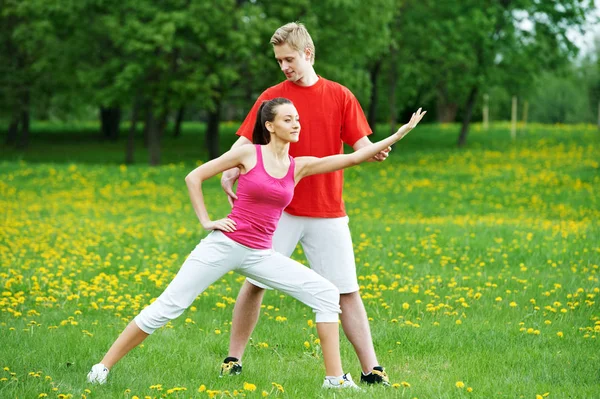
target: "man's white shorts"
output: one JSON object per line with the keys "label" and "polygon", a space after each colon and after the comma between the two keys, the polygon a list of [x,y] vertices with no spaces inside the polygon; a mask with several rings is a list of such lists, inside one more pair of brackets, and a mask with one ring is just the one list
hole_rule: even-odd
{"label": "man's white shorts", "polygon": [[[359,286],[357,281],[356,268],[351,236],[348,224],[349,220],[347,216],[339,218],[318,218],[294,216],[284,212],[279,222],[273,238],[273,249],[289,258],[299,242],[300,243],[310,266],[313,270],[333,283],[339,290],[341,294],[351,293],[359,290]],[[248,277],[249,282],[261,288],[270,288]]]}

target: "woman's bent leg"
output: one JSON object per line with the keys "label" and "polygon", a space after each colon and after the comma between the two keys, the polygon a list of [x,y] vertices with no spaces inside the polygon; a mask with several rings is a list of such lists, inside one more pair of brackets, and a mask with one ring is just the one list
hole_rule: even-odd
{"label": "woman's bent leg", "polygon": [[320,340],[325,366],[327,376],[339,376],[343,375],[343,370],[341,360],[339,342],[339,327],[337,322],[316,322],[317,332]]}
{"label": "woman's bent leg", "polygon": [[339,292],[334,285],[315,272],[297,262],[278,253],[272,253],[267,255],[258,253],[255,259],[248,258],[239,271],[243,274],[271,287],[289,295],[311,307],[316,314],[317,328],[325,361],[326,375],[331,376],[339,376],[343,374],[340,357],[338,320],[340,311],[339,302]]}

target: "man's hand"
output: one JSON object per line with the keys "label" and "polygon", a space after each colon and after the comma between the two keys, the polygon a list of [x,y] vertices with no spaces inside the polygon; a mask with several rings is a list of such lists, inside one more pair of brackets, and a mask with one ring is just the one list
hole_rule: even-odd
{"label": "man's hand", "polygon": [[388,148],[382,151],[377,154],[372,158],[368,161],[373,162],[381,162],[386,160],[389,155],[389,154],[392,149],[393,148],[389,147]]}
{"label": "man's hand", "polygon": [[221,180],[221,185],[226,194],[227,194],[229,203],[233,207],[234,200],[238,200],[237,196],[233,190],[233,186],[239,177],[240,172],[239,168],[233,168],[223,172]]}
{"label": "man's hand", "polygon": [[[388,146],[388,148],[382,151],[377,154],[372,158],[367,161],[369,162],[381,162],[387,159],[392,148]],[[353,146],[354,151],[356,151],[364,147],[368,146],[372,144],[368,137],[364,136],[356,142]]]}

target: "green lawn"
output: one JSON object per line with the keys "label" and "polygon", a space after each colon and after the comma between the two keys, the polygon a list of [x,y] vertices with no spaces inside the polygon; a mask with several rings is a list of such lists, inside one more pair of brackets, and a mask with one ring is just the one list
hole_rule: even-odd
{"label": "green lawn", "polygon": [[[369,388],[362,392],[325,392],[320,389],[324,371],[310,309],[276,292],[267,292],[261,319],[244,358],[244,373],[237,377],[218,379],[219,364],[227,353],[231,310],[243,277],[228,274],[199,297],[185,314],[154,334],[113,368],[106,386],[88,385],[84,378],[91,365],[98,361],[130,319],[163,290],[191,249],[205,235],[195,217],[183,179],[198,161],[204,160],[201,127],[189,125],[180,139],[163,138],[164,166],[148,168],[141,148],[134,166],[121,166],[125,143],[98,143],[92,129],[78,129],[79,143],[58,128],[34,130],[31,147],[25,153],[0,146],[0,397],[5,398],[105,398],[270,396],[293,398],[346,397],[417,398],[600,398],[600,194],[600,132],[592,126],[529,126],[511,143],[507,124],[497,124],[488,132],[474,125],[467,148],[456,150],[457,125],[423,125],[395,147],[393,154],[384,164],[364,164],[346,172],[345,198],[352,230],[362,295],[369,314],[377,353],[395,386]],[[207,205],[213,217],[225,217],[229,207],[216,177],[205,186]],[[341,338],[344,369],[358,379],[361,369],[348,340]],[[224,126],[223,149],[232,143],[235,126]],[[382,126],[377,135],[381,139],[387,129]],[[301,250],[293,256],[303,261]]]}

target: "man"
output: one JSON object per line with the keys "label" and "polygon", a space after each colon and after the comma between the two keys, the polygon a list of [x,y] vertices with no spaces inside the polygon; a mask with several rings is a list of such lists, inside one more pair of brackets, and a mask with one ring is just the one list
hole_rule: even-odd
{"label": "man", "polygon": [[[341,321],[345,334],[353,345],[362,367],[361,381],[368,384],[379,383],[389,385],[389,380],[383,368],[378,363],[372,341],[367,315],[359,292],[353,248],[342,196],[343,182],[343,171],[306,178],[297,185],[292,202],[285,211],[279,223],[273,239],[274,250],[290,257],[299,241],[301,243],[311,268],[332,282],[340,290]],[[301,23],[290,23],[278,28],[271,39],[276,59],[287,80],[264,91],[258,99],[237,132],[240,137],[233,147],[251,143],[253,126],[257,111],[263,101],[279,97],[289,98],[294,104],[300,116],[302,129],[299,142],[291,145],[289,155],[323,157],[343,152],[343,142],[357,150],[372,143],[367,136],[372,133],[360,105],[352,93],[342,85],[325,79],[317,75],[314,69],[315,48],[309,33]],[[241,359],[248,341],[258,319],[265,286],[248,278],[239,293],[234,308],[229,353],[221,368],[221,375],[242,373]],[[224,173],[221,182],[231,201],[237,199],[232,187],[240,174],[237,168]],[[383,161],[388,155],[389,149],[376,155],[375,160]]]}

